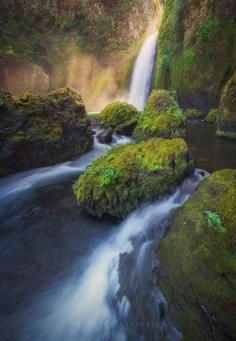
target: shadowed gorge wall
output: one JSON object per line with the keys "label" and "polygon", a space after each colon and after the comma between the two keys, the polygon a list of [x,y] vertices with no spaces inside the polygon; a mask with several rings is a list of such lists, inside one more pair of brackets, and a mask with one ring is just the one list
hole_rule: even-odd
{"label": "shadowed gorge wall", "polygon": [[[160,6],[159,1],[148,0],[144,1],[124,0],[112,1],[108,0],[66,1],[47,0],[19,1],[14,0],[0,2],[0,70],[3,76],[0,83],[1,87],[13,93],[18,93],[25,90],[30,90],[34,93],[43,92],[68,84],[77,88],[84,97],[88,99],[92,109],[97,97],[97,93],[104,90],[104,84],[110,79],[107,84],[108,92],[104,97],[109,97],[111,91],[113,97],[116,90],[124,85],[141,41],[151,19],[156,17],[156,9]],[[30,78],[37,79],[40,70],[42,79],[48,77],[48,84],[40,82],[40,87],[34,82],[22,81],[21,77],[16,76],[22,72],[26,73],[25,69],[31,69],[33,74]],[[37,65],[37,74],[35,74],[34,65]]]}
{"label": "shadowed gorge wall", "polygon": [[217,106],[221,94],[224,86],[236,67],[236,2],[233,0],[164,0],[165,12],[159,36],[159,50],[156,68],[155,79],[155,88],[172,88],[177,91],[181,103],[185,108],[190,107],[196,107],[206,112],[212,107]]}

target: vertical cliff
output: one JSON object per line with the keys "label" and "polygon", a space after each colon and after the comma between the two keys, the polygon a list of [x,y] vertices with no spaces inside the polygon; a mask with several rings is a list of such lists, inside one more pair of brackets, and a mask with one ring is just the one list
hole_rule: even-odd
{"label": "vertical cliff", "polygon": [[165,12],[159,36],[159,50],[156,68],[155,79],[155,88],[172,88],[176,90],[181,103],[185,107],[196,107],[205,112],[210,108],[217,105],[224,86],[236,67],[236,2],[233,0],[164,0]]}

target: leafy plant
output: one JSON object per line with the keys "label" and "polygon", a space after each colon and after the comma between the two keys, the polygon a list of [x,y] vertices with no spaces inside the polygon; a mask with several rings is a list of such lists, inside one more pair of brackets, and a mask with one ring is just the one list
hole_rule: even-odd
{"label": "leafy plant", "polygon": [[213,228],[215,231],[222,234],[226,233],[226,230],[222,224],[221,219],[218,213],[209,211],[204,211],[204,213],[206,216],[209,227]]}
{"label": "leafy plant", "polygon": [[101,174],[98,180],[99,184],[101,187],[105,187],[115,183],[122,177],[122,173],[121,171],[116,169],[112,167],[109,167],[101,169]]}

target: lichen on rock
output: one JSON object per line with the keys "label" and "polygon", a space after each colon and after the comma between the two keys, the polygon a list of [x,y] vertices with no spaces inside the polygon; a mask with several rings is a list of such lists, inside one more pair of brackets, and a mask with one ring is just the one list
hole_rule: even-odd
{"label": "lichen on rock", "polygon": [[135,208],[142,203],[155,199],[171,191],[182,178],[186,174],[192,170],[193,166],[185,141],[181,139],[175,139],[171,140],[161,138],[157,139],[149,139],[148,141],[135,144],[133,143],[113,147],[106,155],[94,161],[79,178],[73,187],[79,206],[85,209],[91,214],[100,217],[104,215],[108,215],[120,218],[124,217]]}
{"label": "lichen on rock", "polygon": [[132,135],[134,129],[137,124],[139,114],[137,110],[134,106],[129,104],[125,102],[113,102],[115,103],[108,104],[101,112],[98,117],[98,122],[102,127],[107,128],[113,128],[115,132],[129,136]]}
{"label": "lichen on rock", "polygon": [[84,104],[80,95],[70,88],[63,88],[50,93],[45,96],[34,96],[28,92],[20,96],[13,97],[9,93],[0,91],[0,114],[1,118],[0,127],[0,148],[1,152],[0,161],[0,168],[5,170],[1,175],[17,171],[37,167],[46,166],[55,163],[62,162],[80,155],[91,148],[93,141],[91,125],[85,110]]}
{"label": "lichen on rock", "polygon": [[138,122],[133,134],[133,137],[138,140],[142,140],[147,139],[153,137],[161,137],[170,138],[183,137],[185,132],[184,127],[185,118],[183,114],[176,101],[169,91],[163,90],[153,90],[147,102],[146,106],[144,110],[140,115]]}
{"label": "lichen on rock", "polygon": [[158,284],[165,295],[169,304],[171,318],[186,340],[224,340],[234,338],[236,334],[235,316],[236,302],[236,257],[235,253],[236,245],[236,170],[222,170],[214,173],[205,179],[199,186],[197,190],[187,202],[177,211],[172,220],[166,236],[162,241],[160,247],[160,266],[158,274]]}

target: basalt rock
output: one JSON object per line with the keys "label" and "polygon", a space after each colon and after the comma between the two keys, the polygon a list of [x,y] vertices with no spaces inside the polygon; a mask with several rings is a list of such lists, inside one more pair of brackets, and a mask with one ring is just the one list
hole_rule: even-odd
{"label": "basalt rock", "polygon": [[81,96],[70,88],[63,88],[44,96],[34,96],[29,93],[16,97],[6,92],[1,91],[0,95],[0,171],[1,175],[32,168],[46,166],[72,159],[89,150],[93,144],[93,140],[91,128],[91,124],[87,116]]}
{"label": "basalt rock", "polygon": [[183,335],[184,340],[234,340],[236,336],[235,314],[236,308],[236,259],[235,255],[236,243],[236,170],[222,170],[214,173],[201,182],[197,190],[182,208],[178,209],[171,222],[166,236],[160,244],[160,264],[158,274],[158,285],[168,300],[170,316],[174,324]]}

